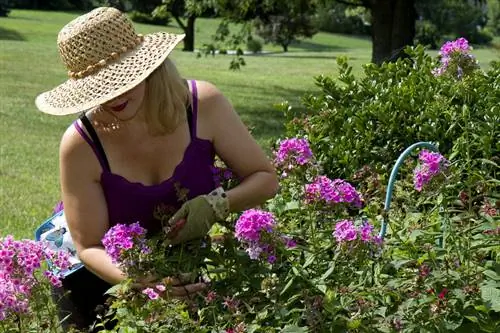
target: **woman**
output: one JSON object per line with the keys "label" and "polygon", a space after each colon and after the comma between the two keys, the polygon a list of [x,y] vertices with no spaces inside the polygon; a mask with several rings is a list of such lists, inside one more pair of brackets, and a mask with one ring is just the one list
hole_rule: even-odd
{"label": "woman", "polygon": [[[69,80],[52,90],[39,95],[36,100],[37,107],[43,112],[56,115],[81,113],[80,117],[65,131],[60,146],[60,174],[63,202],[70,233],[80,259],[86,267],[64,279],[62,289],[57,291],[58,296],[70,290],[69,296],[60,301],[61,317],[70,314],[68,322],[80,328],[88,327],[95,319],[95,308],[104,301],[103,294],[110,286],[124,280],[125,274],[111,262],[100,241],[112,225],[138,222],[152,234],[162,231],[161,216],[173,216],[165,228],[173,244],[205,236],[214,223],[225,218],[229,212],[237,212],[257,205],[272,197],[277,189],[277,180],[272,166],[222,93],[210,83],[199,81],[185,81],[179,75],[174,65],[167,57],[184,36],[161,32],[144,36],[137,34],[128,18],[117,9],[103,7],[79,17],[67,24],[59,33],[58,44],[61,57],[69,71]],[[238,186],[227,191],[214,185],[212,170],[215,155],[219,156],[242,180]],[[175,279],[171,295],[180,297],[201,291],[205,286],[201,283],[187,284]]]}

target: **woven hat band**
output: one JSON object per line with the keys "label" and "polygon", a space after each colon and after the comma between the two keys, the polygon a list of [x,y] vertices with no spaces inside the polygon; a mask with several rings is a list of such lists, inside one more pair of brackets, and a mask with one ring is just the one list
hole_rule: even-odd
{"label": "woven hat band", "polygon": [[136,34],[131,21],[119,11],[113,8],[99,8],[89,13],[79,17],[68,24],[59,32],[58,41],[59,52],[63,62],[69,71],[68,73],[71,77],[76,78],[82,77],[94,72],[112,59],[117,59],[123,54],[135,48],[142,40],[142,36]]}

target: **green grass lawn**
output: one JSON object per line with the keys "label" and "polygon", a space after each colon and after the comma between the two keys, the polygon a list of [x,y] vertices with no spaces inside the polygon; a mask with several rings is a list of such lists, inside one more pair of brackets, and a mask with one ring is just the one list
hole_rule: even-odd
{"label": "green grass lawn", "polygon": [[[61,135],[75,116],[56,117],[43,114],[35,110],[34,99],[37,94],[66,80],[66,75],[57,53],[56,40],[58,31],[77,14],[67,13],[13,10],[8,18],[0,18],[0,214],[0,235],[12,234],[17,237],[31,237],[35,226],[48,216],[59,195],[58,174],[58,146]],[[273,140],[282,133],[283,117],[273,108],[275,104],[287,99],[293,106],[299,106],[302,94],[315,89],[313,77],[320,74],[336,76],[336,57],[345,55],[350,58],[356,73],[360,73],[362,64],[370,62],[371,44],[370,39],[323,33],[319,33],[313,38],[292,46],[287,54],[280,52],[280,48],[275,46],[264,46],[271,54],[246,57],[247,65],[240,71],[232,72],[227,69],[232,56],[221,56],[197,58],[196,54],[174,50],[173,58],[184,76],[213,82],[226,94],[247,124],[253,128],[253,132],[261,145],[267,148],[269,140]],[[201,47],[204,42],[208,42],[217,25],[217,20],[199,19],[197,23],[196,47]],[[475,52],[482,64],[498,58],[498,51],[493,49],[480,49]],[[144,33],[162,30],[179,32],[179,28],[137,25],[139,32]]]}

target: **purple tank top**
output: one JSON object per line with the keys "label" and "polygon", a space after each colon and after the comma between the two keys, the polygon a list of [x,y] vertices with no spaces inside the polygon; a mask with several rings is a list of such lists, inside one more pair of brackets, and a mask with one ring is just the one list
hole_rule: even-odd
{"label": "purple tank top", "polygon": [[187,111],[191,140],[184,153],[183,159],[176,167],[171,177],[158,184],[147,186],[140,183],[131,182],[119,175],[112,172],[98,138],[90,130],[93,140],[84,132],[76,120],[74,124],[75,128],[93,149],[103,169],[100,179],[107,203],[110,227],[119,224],[128,224],[139,222],[151,235],[161,230],[162,220],[165,222],[185,201],[200,195],[210,193],[216,186],[213,175],[213,170],[215,153],[211,141],[198,138],[196,134],[197,108],[198,106],[196,84],[194,79],[191,83],[192,98],[193,102]]}

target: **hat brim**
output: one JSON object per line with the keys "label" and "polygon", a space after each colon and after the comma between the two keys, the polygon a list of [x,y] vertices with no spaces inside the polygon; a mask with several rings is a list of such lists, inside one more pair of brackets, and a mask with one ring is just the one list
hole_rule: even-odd
{"label": "hat brim", "polygon": [[174,34],[162,32],[145,35],[142,43],[134,49],[95,73],[78,79],[70,79],[53,89],[40,94],[35,101],[37,108],[42,112],[54,115],[67,115],[84,111],[105,103],[117,97],[135,87],[144,80],[157,68],[162,64],[178,43],[184,39],[185,34]]}

